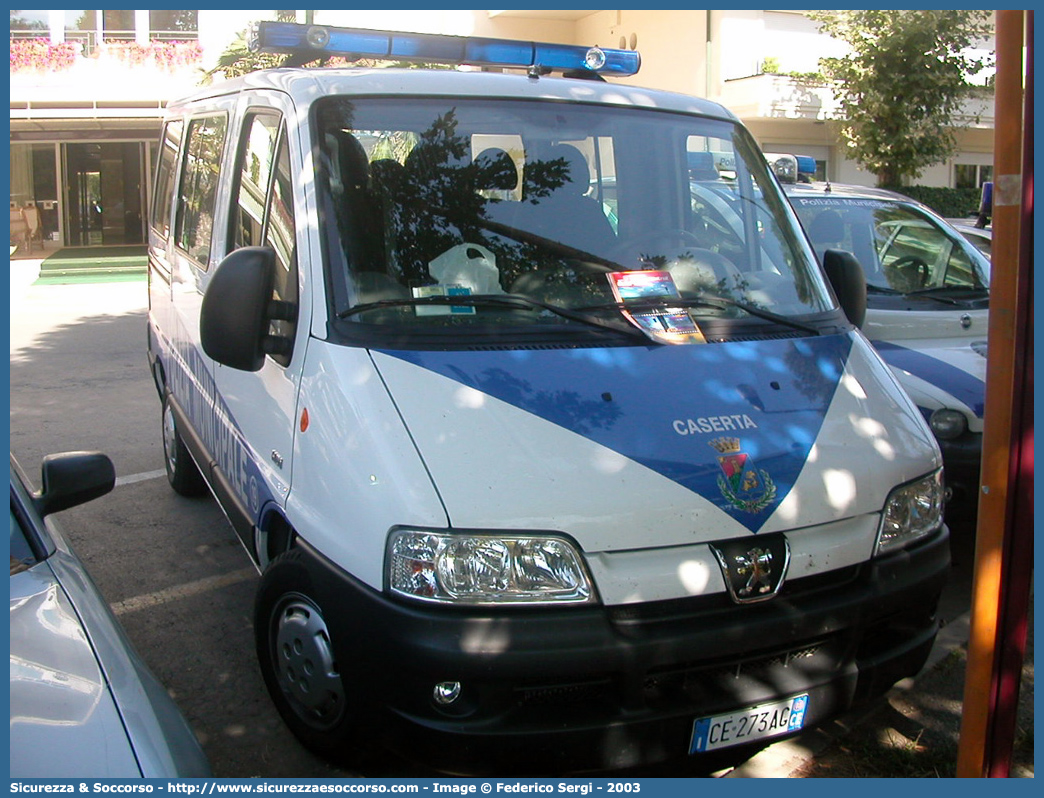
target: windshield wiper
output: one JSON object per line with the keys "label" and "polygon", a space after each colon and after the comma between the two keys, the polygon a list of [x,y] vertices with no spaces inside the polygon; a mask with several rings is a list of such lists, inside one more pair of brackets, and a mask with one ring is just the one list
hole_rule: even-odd
{"label": "windshield wiper", "polygon": [[494,307],[512,309],[543,310],[569,320],[593,327],[638,338],[647,343],[650,339],[639,329],[622,320],[609,320],[586,311],[591,309],[572,309],[544,302],[525,295],[517,294],[475,294],[475,295],[411,297],[383,300],[357,305],[342,311],[336,315],[341,319],[376,309],[396,307],[445,306]]}
{"label": "windshield wiper", "polygon": [[823,334],[820,329],[741,301],[719,296],[702,296],[691,298],[667,297],[652,297],[583,308],[581,310],[615,307],[624,310],[631,311],[666,310],[672,308],[713,307],[720,308],[735,307],[753,316],[795,329],[817,335]]}

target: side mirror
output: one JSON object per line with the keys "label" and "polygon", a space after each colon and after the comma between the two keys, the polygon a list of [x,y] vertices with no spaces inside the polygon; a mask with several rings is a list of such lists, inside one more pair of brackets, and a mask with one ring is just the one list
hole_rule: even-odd
{"label": "side mirror", "polygon": [[41,467],[41,491],[33,496],[33,502],[41,517],[85,503],[108,493],[113,489],[115,482],[115,469],[109,457],[99,452],[71,452],[60,454],[54,454],[44,457]]}
{"label": "side mirror", "polygon": [[861,265],[854,255],[849,252],[840,250],[827,250],[824,255],[824,269],[841,307],[851,323],[857,327],[862,327],[865,320],[867,305],[867,291],[865,274]]}
{"label": "side mirror", "polygon": [[258,371],[264,363],[268,330],[276,260],[274,250],[267,247],[243,247],[232,252],[219,263],[209,281],[202,300],[200,316],[200,332],[202,348],[207,355],[223,365],[246,371]]}

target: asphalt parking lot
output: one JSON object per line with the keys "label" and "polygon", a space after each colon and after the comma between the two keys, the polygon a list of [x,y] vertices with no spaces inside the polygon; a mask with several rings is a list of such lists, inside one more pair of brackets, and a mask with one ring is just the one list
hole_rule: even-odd
{"label": "asphalt parking lot", "polygon": [[99,449],[112,457],[118,477],[116,489],[105,498],[65,512],[59,517],[72,543],[145,660],[173,696],[202,743],[216,775],[228,777],[328,777],[345,775],[305,751],[285,728],[267,696],[254,655],[251,615],[257,574],[218,507],[211,499],[185,500],[170,489],[165,478],[160,430],[160,405],[148,371],[145,350],[146,282],[36,286],[12,279],[10,447],[28,474],[39,482],[39,460],[50,452]]}
{"label": "asphalt parking lot", "polygon": [[[38,482],[40,458],[51,452],[98,449],[112,457],[118,477],[116,489],[109,496],[61,514],[61,521],[73,545],[146,661],[171,693],[199,737],[217,777],[321,778],[342,776],[419,777],[434,775],[391,755],[373,761],[363,772],[346,773],[307,752],[283,725],[267,695],[255,659],[251,616],[258,576],[220,510],[210,498],[185,499],[169,489],[163,470],[159,401],[148,371],[145,347],[146,283],[138,282],[35,286],[31,276],[12,275],[11,301],[10,447],[27,473]],[[945,614],[954,617],[967,609],[966,588],[960,575]]]}

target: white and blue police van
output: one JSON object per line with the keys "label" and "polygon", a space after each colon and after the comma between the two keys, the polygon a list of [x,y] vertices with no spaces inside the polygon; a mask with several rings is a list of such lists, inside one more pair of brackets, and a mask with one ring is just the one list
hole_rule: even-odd
{"label": "white and blue police van", "polygon": [[[938,632],[937,603],[950,566],[940,450],[923,417],[858,328],[866,305],[865,279],[853,257],[840,252],[820,264],[751,136],[728,110],[704,100],[611,82],[639,67],[637,52],[262,22],[255,46],[294,54],[302,61],[345,55],[467,64],[471,69],[289,68],[252,73],[170,104],[161,140],[151,216],[148,351],[160,398],[166,468],[175,491],[214,494],[261,574],[254,619],[259,663],[272,698],[290,729],[312,750],[349,764],[379,745],[450,772],[562,773],[748,754],[767,742],[822,722],[920,670]],[[725,204],[739,215],[740,227],[721,226],[713,209]],[[690,192],[694,163],[707,192]]]}
{"label": "white and blue police van", "polygon": [[823,257],[830,247],[847,251],[857,258],[867,278],[867,311],[862,329],[928,422],[940,446],[945,466],[947,503],[950,510],[974,516],[978,498],[985,404],[990,272],[990,260],[961,233],[923,203],[891,190],[822,182],[809,184],[780,180],[818,255]]}

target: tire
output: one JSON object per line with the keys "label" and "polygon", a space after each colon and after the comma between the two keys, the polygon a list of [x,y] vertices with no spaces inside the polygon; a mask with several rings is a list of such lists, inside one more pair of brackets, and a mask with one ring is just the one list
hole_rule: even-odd
{"label": "tire", "polygon": [[184,496],[193,497],[201,495],[206,491],[206,484],[203,477],[191,456],[178,430],[168,394],[164,398],[162,410],[162,435],[165,467],[169,483],[176,492]]}
{"label": "tire", "polygon": [[291,549],[273,560],[263,574],[255,602],[254,617],[255,642],[259,665],[268,691],[285,724],[308,749],[341,765],[358,765],[372,752],[372,727],[345,685],[354,684],[342,663],[308,571],[299,549]]}

